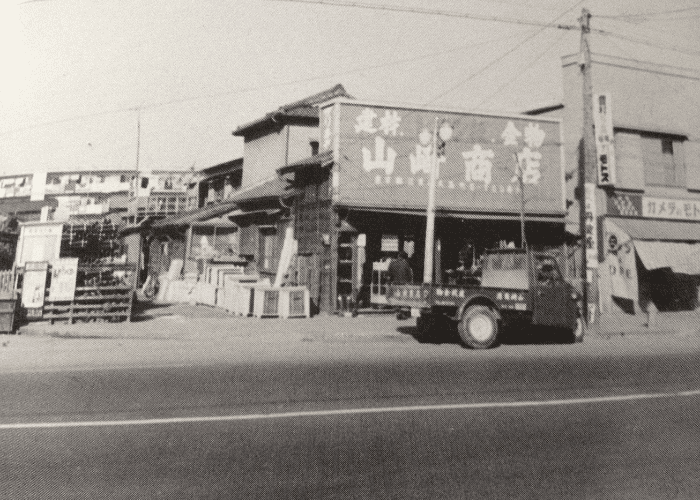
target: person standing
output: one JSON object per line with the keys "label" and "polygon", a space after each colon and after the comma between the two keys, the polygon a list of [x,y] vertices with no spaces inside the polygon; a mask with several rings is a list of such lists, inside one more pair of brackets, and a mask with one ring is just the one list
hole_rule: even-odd
{"label": "person standing", "polygon": [[[388,276],[388,283],[394,285],[411,284],[413,281],[413,272],[407,260],[408,256],[404,251],[400,251],[395,259],[390,262],[387,272]],[[406,308],[399,308],[397,311],[397,319],[406,319],[411,315]]]}

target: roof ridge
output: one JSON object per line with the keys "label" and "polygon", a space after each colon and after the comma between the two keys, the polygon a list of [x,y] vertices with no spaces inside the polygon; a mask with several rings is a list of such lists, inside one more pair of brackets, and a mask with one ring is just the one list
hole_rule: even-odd
{"label": "roof ridge", "polygon": [[291,103],[282,106],[278,109],[285,112],[295,108],[308,106],[309,107],[324,101],[331,99],[335,97],[344,96],[351,98],[353,97],[349,94],[348,94],[343,85],[339,83],[330,88],[312,95]]}

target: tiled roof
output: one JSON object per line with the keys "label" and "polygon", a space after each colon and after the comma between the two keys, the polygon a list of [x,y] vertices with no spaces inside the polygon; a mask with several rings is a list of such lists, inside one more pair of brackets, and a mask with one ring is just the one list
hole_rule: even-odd
{"label": "tiled roof", "polygon": [[317,154],[301,160],[286,165],[277,170],[278,173],[282,174],[293,171],[300,168],[304,168],[316,166],[325,166],[333,161],[333,151],[325,151],[325,152]]}
{"label": "tiled roof", "polygon": [[173,215],[160,220],[152,224],[153,228],[185,227],[194,223],[205,221],[212,218],[221,216],[236,209],[236,204],[229,200],[223,202],[203,207]]}
{"label": "tiled roof", "polygon": [[296,191],[290,187],[289,182],[286,178],[276,176],[258,184],[245,188],[233,194],[228,200],[240,203],[273,198],[285,197],[294,195]]}
{"label": "tiled roof", "polygon": [[338,84],[331,88],[300,100],[283,106],[259,119],[240,126],[232,134],[236,136],[245,136],[247,132],[287,118],[301,118],[318,119],[318,111],[315,106],[320,103],[327,101],[336,97],[342,97],[353,98],[346,91],[341,84]]}
{"label": "tiled roof", "polygon": [[242,169],[243,163],[243,158],[239,158],[233,160],[212,166],[205,168],[201,169],[200,173],[206,176],[216,175],[222,173],[227,173],[236,170]]}

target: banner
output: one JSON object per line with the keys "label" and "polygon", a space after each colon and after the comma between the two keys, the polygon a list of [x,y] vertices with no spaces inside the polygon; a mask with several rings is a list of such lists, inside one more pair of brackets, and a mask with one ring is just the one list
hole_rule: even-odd
{"label": "banner", "polygon": [[49,301],[72,301],[75,295],[77,271],[78,267],[78,258],[60,258],[53,264],[51,272],[51,283],[49,293]]}
{"label": "banner", "polygon": [[598,185],[603,186],[610,186],[616,184],[616,169],[614,143],[614,135],[610,102],[610,94],[595,94],[593,97],[593,112],[597,158],[597,169]]}
{"label": "banner", "polygon": [[426,210],[430,172],[434,165],[436,176],[435,209],[468,212],[519,214],[521,205],[521,175],[526,213],[563,216],[565,212],[562,146],[559,120],[518,115],[505,116],[374,105],[357,102],[332,103],[338,114],[337,135],[334,140],[332,108],[323,108],[321,112],[322,147],[335,149],[332,143],[337,142],[337,201],[340,205]]}
{"label": "banner", "polygon": [[586,263],[586,267],[590,269],[598,267],[598,242],[597,238],[598,234],[596,196],[596,187],[594,183],[585,183],[585,225]]}
{"label": "banner", "polygon": [[628,299],[638,303],[638,279],[636,261],[636,254],[633,242],[629,235],[609,220],[605,220],[606,264],[607,264],[611,281],[611,291],[613,296]]}

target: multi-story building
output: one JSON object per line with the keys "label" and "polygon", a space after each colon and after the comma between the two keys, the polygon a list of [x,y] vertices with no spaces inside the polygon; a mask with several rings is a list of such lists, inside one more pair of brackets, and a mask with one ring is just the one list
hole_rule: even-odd
{"label": "multi-story building", "polygon": [[[457,110],[429,109],[355,101],[339,86],[283,107],[250,124],[241,126],[233,134],[245,137],[243,186],[276,173],[291,184],[293,194],[275,206],[291,209],[290,220],[298,246],[294,281],[309,288],[314,308],[326,312],[337,312],[355,301],[371,302],[370,284],[374,268],[401,249],[408,254],[417,282],[422,279],[423,271],[429,174],[432,160],[438,161],[433,279],[438,282],[448,277],[447,270],[457,268],[460,255],[466,252],[474,264],[483,250],[496,245],[521,243],[520,212],[524,202],[527,218],[526,231],[529,244],[553,249],[564,243],[564,180],[559,119],[518,115],[476,114]],[[274,245],[271,240],[280,239],[287,209],[262,221],[246,241],[251,240],[259,245],[257,260],[275,265],[276,260],[262,258]],[[440,129],[440,151],[432,151],[433,133],[437,122]],[[521,166],[524,173],[522,190],[517,177]]]}
{"label": "multi-story building", "polygon": [[[614,312],[640,313],[655,308],[659,310],[688,310],[698,307],[698,286],[700,282],[700,98],[700,75],[687,69],[595,54],[591,65],[594,100],[595,132],[598,156],[595,173],[591,172],[587,187],[587,214],[588,276],[593,285],[593,301],[603,313]],[[574,195],[583,133],[583,84],[578,55],[563,57],[563,103],[531,111],[532,115],[560,117],[563,121],[564,145],[568,175],[567,198],[572,201],[567,221],[568,229],[575,234],[580,234],[577,203]]]}
{"label": "multi-story building", "polygon": [[133,170],[93,170],[89,171],[61,171],[10,176],[0,178],[0,212],[17,216],[23,221],[39,220],[44,206],[47,217],[53,220],[65,220],[78,217],[110,216],[117,223],[124,219],[131,222],[138,221],[148,216],[160,218],[186,209],[188,186],[196,180],[197,175],[192,172],[161,170],[146,172],[137,172]]}

